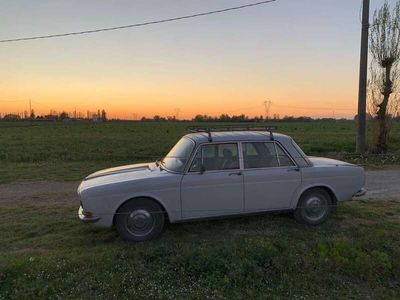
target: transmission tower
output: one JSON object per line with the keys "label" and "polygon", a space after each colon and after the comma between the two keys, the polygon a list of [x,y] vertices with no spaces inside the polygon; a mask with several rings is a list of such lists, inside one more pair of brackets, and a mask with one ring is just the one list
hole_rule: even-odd
{"label": "transmission tower", "polygon": [[175,119],[178,119],[179,118],[180,108],[175,108],[174,111],[175,115]]}
{"label": "transmission tower", "polygon": [[272,103],[270,100],[265,101],[263,102],[265,109],[265,118],[268,119],[269,119],[269,113],[270,107]]}

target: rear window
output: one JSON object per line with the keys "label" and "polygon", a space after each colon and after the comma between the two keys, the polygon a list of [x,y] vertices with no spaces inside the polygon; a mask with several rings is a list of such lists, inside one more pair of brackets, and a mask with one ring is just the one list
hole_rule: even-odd
{"label": "rear window", "polygon": [[247,169],[258,168],[275,167],[294,166],[293,162],[287,155],[279,145],[274,142],[243,142],[243,152],[244,168]]}

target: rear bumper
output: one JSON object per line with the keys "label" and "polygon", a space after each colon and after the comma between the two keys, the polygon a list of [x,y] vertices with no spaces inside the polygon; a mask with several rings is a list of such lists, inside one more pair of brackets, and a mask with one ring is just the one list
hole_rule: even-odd
{"label": "rear bumper", "polygon": [[364,188],[360,189],[359,191],[352,196],[354,197],[360,197],[366,194],[367,190]]}
{"label": "rear bumper", "polygon": [[83,206],[80,206],[78,212],[78,216],[80,220],[86,223],[92,223],[97,222],[100,218],[101,217],[94,216],[87,214],[86,215],[82,207]]}

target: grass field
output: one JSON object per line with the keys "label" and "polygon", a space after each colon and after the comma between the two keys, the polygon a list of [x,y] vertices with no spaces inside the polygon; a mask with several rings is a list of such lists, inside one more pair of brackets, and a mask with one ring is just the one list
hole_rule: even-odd
{"label": "grass field", "polygon": [[[100,123],[78,122],[59,123],[45,122],[0,122],[0,182],[6,182],[18,180],[40,180],[44,179],[59,180],[77,180],[92,172],[101,168],[134,162],[154,160],[163,156],[186,131],[187,126],[194,123],[176,122],[169,123],[143,122],[114,122]],[[382,157],[370,156],[361,159],[353,154],[355,147],[355,121],[322,121],[321,122],[297,123],[293,122],[289,123],[279,122],[277,131],[292,136],[307,154],[331,156],[362,164],[372,165],[387,164],[400,164],[399,154],[400,148],[400,123],[395,123],[392,132],[391,151],[398,154]],[[371,124],[369,124],[369,136],[371,136]]]}
{"label": "grass field", "polygon": [[69,204],[57,205],[26,203],[11,204],[0,207],[0,299],[89,299],[155,299],[246,299],[269,298],[292,299],[398,299],[400,292],[400,202],[371,202],[355,201],[340,205],[335,216],[320,227],[312,228],[297,224],[289,214],[271,214],[225,220],[183,224],[169,225],[160,238],[144,244],[128,244],[121,241],[115,231],[96,231],[76,220],[76,205]]}

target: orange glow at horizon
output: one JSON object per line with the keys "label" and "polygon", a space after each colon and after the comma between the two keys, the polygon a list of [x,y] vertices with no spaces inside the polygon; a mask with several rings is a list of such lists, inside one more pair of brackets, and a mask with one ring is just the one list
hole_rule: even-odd
{"label": "orange glow at horizon", "polygon": [[265,116],[264,100],[272,101],[269,111],[270,118],[275,114],[281,117],[287,115],[321,117],[353,117],[356,112],[356,92],[354,88],[349,86],[345,89],[326,92],[329,88],[323,86],[324,82],[318,82],[310,78],[320,88],[315,88],[314,84],[305,84],[304,81],[298,85],[286,86],[277,81],[272,82],[264,87],[262,82],[254,84],[249,84],[249,80],[243,81],[233,77],[229,83],[222,82],[211,86],[205,77],[196,82],[180,77],[165,80],[154,83],[138,78],[126,79],[117,81],[110,78],[104,78],[92,82],[79,78],[67,81],[56,77],[37,80],[27,80],[22,84],[3,87],[0,103],[0,113],[21,113],[29,110],[29,99],[31,99],[32,108],[37,115],[49,114],[50,110],[72,112],[76,110],[86,115],[86,111],[96,111],[100,109],[105,109],[110,117],[114,118],[131,119],[157,115],[164,116],[173,116],[179,109],[179,119],[189,119],[198,114],[205,114],[213,116],[218,116],[224,113],[231,115]]}

